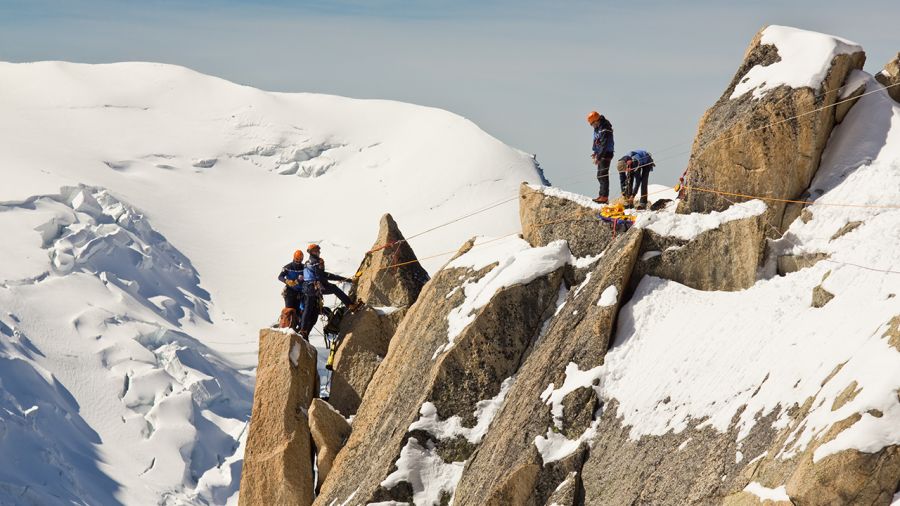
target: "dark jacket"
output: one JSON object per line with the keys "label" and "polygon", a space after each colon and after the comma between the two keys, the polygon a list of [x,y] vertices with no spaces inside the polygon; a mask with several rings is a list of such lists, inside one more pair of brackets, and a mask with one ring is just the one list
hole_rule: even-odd
{"label": "dark jacket", "polygon": [[[301,291],[304,278],[303,273],[304,266],[302,263],[290,262],[283,267],[278,277],[279,281],[286,284],[289,288],[297,291]],[[288,281],[296,281],[296,283],[292,285],[288,285]]]}
{"label": "dark jacket", "polygon": [[594,129],[592,152],[596,158],[612,158],[614,151],[614,137],[613,128],[611,124],[605,117],[601,115],[598,127]]}

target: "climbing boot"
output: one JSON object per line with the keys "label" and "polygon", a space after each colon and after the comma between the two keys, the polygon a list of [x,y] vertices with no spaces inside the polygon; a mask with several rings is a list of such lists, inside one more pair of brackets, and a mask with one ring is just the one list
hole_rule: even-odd
{"label": "climbing boot", "polygon": [[643,201],[640,201],[635,207],[636,210],[645,210],[647,207],[647,202]]}
{"label": "climbing boot", "polygon": [[602,196],[598,196],[598,197],[591,200],[596,203],[603,204],[607,204],[608,202],[608,197]]}

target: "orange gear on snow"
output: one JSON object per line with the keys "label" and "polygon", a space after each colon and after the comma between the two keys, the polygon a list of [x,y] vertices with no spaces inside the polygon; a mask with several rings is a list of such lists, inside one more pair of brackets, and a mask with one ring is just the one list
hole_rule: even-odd
{"label": "orange gear on snow", "polygon": [[615,204],[604,206],[601,210],[601,216],[608,219],[627,220],[633,222],[636,220],[637,216],[625,213],[625,209],[622,202],[616,202]]}

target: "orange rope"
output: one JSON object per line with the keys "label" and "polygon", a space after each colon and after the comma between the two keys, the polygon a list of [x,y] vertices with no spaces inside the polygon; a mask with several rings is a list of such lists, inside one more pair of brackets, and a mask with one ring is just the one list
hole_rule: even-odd
{"label": "orange rope", "polygon": [[369,254],[385,249],[406,241],[405,239],[395,241],[391,241],[382,245],[374,247],[365,254]]}

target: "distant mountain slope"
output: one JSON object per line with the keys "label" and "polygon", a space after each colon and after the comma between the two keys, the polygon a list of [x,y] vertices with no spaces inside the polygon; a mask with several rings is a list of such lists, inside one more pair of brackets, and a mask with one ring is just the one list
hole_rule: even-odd
{"label": "distant mountain slope", "polygon": [[[63,185],[89,184],[106,188],[141,211],[195,264],[205,288],[211,291],[220,308],[253,330],[269,318],[278,299],[274,275],[293,250],[311,241],[321,242],[331,269],[350,274],[370,244],[381,214],[390,210],[408,235],[515,195],[521,181],[541,181],[531,157],[492,138],[468,120],[441,110],[388,101],[351,99],[313,94],[269,93],[170,65],[143,63],[96,65],[43,62],[28,64],[0,63],[0,137],[0,201],[21,200],[30,196],[58,192]],[[516,204],[510,203],[412,243],[422,256],[453,249],[473,235],[510,233],[518,228]]]}
{"label": "distant mountain slope", "polygon": [[314,241],[322,244],[329,270],[350,275],[372,242],[381,214],[390,211],[409,235],[504,200],[513,201],[411,241],[423,257],[452,249],[476,234],[506,234],[518,230],[517,187],[520,182],[542,180],[532,157],[502,144],[465,119],[440,110],[387,101],[367,101],[308,94],[267,93],[173,66],[142,63],[93,65],[47,62],[30,64],[0,64],[0,332],[0,478],[0,503],[173,504],[234,501],[255,372],[257,328],[272,323],[282,304],[275,275],[294,250]]}

